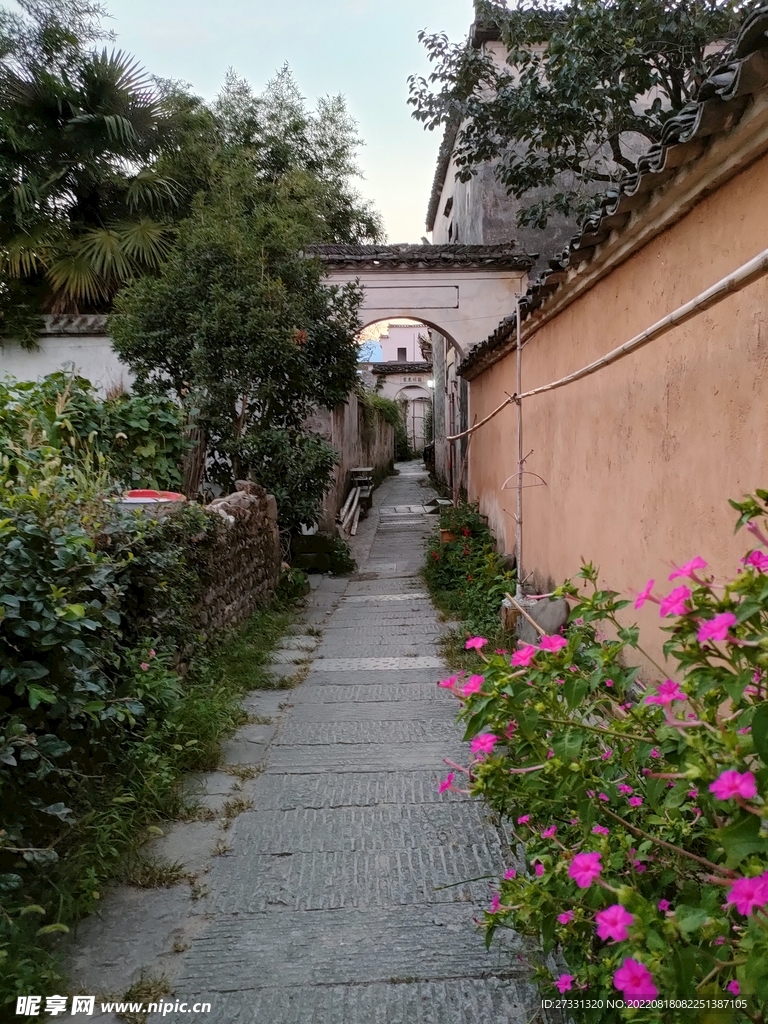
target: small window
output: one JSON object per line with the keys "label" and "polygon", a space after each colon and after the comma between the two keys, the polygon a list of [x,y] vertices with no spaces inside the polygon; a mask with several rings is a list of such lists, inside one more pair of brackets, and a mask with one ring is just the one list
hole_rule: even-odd
{"label": "small window", "polygon": [[397,348],[397,361],[403,362],[407,361],[407,348]]}
{"label": "small window", "polygon": [[450,215],[453,205],[453,197],[450,197],[447,201],[444,208],[443,214],[446,218]]}

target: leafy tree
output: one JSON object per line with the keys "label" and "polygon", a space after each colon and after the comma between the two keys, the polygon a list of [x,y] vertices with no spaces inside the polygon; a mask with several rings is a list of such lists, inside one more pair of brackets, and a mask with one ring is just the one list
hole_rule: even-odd
{"label": "leafy tree", "polygon": [[369,201],[364,201],[352,184],[353,179],[360,176],[355,154],[362,143],[342,95],[321,97],[314,112],[309,110],[289,67],[285,65],[268,84],[260,96],[254,95],[250,85],[231,70],[227,74],[224,86],[213,107],[224,150],[248,161],[258,180],[275,182],[288,174],[301,174],[314,201],[316,241],[341,242],[375,242],[383,239],[382,219]]}
{"label": "leafy tree", "polygon": [[99,24],[104,11],[99,4],[78,4],[70,0],[21,0],[22,16],[0,10],[0,286],[16,312],[2,333],[21,326],[18,320],[41,309],[57,312],[105,309],[121,285],[139,273],[156,272],[172,244],[171,225],[183,188],[156,165],[162,152],[178,148],[179,137],[202,117],[199,102],[151,79],[134,60],[122,52],[90,49],[89,45],[104,35]]}
{"label": "leafy tree", "polygon": [[431,130],[448,122],[461,122],[455,150],[460,180],[469,180],[479,164],[494,160],[497,178],[518,200],[542,185],[550,191],[546,198],[519,210],[519,223],[544,227],[551,213],[582,217],[593,206],[595,191],[603,191],[635,169],[637,157],[658,139],[665,121],[690,101],[702,79],[724,58],[712,44],[733,38],[739,15],[749,6],[734,0],[522,0],[509,9],[502,0],[476,0],[478,19],[483,26],[495,25],[508,52],[504,65],[467,43],[451,44],[444,33],[419,35],[435,68],[427,79],[411,75],[409,103],[414,106],[413,116]]}
{"label": "leafy tree", "polygon": [[[297,504],[310,463],[316,470],[315,512],[336,456],[325,442],[311,443],[302,424],[316,406],[332,407],[344,402],[355,381],[357,353],[354,342],[360,294],[355,286],[332,290],[322,284],[322,266],[300,254],[303,247],[317,236],[319,216],[313,191],[302,173],[289,173],[275,181],[257,179],[248,158],[219,164],[208,197],[198,196],[191,217],[180,226],[176,245],[157,278],[142,277],[118,296],[112,327],[116,350],[136,374],[136,388],[194,401],[207,439],[210,475],[224,486],[249,472],[269,486],[277,486],[280,475],[293,496],[283,502],[279,515],[284,526],[298,525],[292,507]],[[302,522],[310,517],[302,505]]]}

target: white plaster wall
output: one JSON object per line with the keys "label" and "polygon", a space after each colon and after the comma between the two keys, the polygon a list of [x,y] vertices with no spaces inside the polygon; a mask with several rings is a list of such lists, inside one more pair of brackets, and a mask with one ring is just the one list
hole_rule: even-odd
{"label": "white plaster wall", "polygon": [[130,389],[133,379],[129,370],[120,360],[112,347],[111,339],[105,335],[75,335],[71,336],[44,336],[39,339],[37,350],[28,351],[15,341],[5,339],[0,350],[0,376],[10,375],[21,380],[38,380],[50,373],[74,366],[76,372],[91,381],[102,395],[112,388]]}

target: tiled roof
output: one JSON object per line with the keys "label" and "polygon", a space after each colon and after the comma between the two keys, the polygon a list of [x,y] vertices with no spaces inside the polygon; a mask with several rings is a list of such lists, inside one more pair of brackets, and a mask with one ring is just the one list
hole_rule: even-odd
{"label": "tiled roof", "polygon": [[47,336],[67,336],[71,335],[104,336],[108,335],[107,322],[107,316],[103,314],[59,314],[57,315],[44,315],[41,333]]}
{"label": "tiled roof", "polygon": [[305,254],[315,256],[325,263],[338,267],[361,267],[382,266],[400,268],[418,268],[487,267],[495,269],[528,270],[533,262],[533,258],[512,245],[502,244],[488,246],[455,244],[425,245],[356,245],[326,244],[309,246],[305,250]]}
{"label": "tiled roof", "polygon": [[[712,138],[729,131],[739,122],[754,94],[763,91],[768,83],[768,3],[752,12],[745,20],[733,48],[726,51],[728,59],[703,82],[695,100],[691,101],[664,125],[659,143],[653,145],[638,161],[636,171],[623,179],[618,187],[602,196],[600,205],[586,218],[579,233],[574,236],[564,250],[549,261],[549,268],[528,290],[521,303],[522,320],[526,319],[557,291],[566,279],[568,270],[591,259],[597,246],[606,241],[613,232],[621,232],[633,213],[648,203],[653,193],[671,179],[679,168],[701,156]],[[463,374],[475,367],[493,352],[506,346],[515,336],[515,313],[503,320],[490,337],[475,347],[463,361],[459,372]]]}
{"label": "tiled roof", "polygon": [[379,376],[402,373],[424,373],[431,372],[432,368],[432,364],[426,361],[414,362],[383,361],[370,364],[370,371],[375,375]]}

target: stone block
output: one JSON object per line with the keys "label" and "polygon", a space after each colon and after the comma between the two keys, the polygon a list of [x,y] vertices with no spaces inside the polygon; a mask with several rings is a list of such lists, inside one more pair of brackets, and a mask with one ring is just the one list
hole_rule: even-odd
{"label": "stone block", "polygon": [[[536,621],[547,634],[554,635],[568,622],[569,606],[565,599],[552,600],[548,599],[534,601],[525,597],[520,602],[530,617]],[[502,623],[505,629],[515,633],[518,638],[526,643],[537,643],[540,634],[506,598],[502,607]]]}

